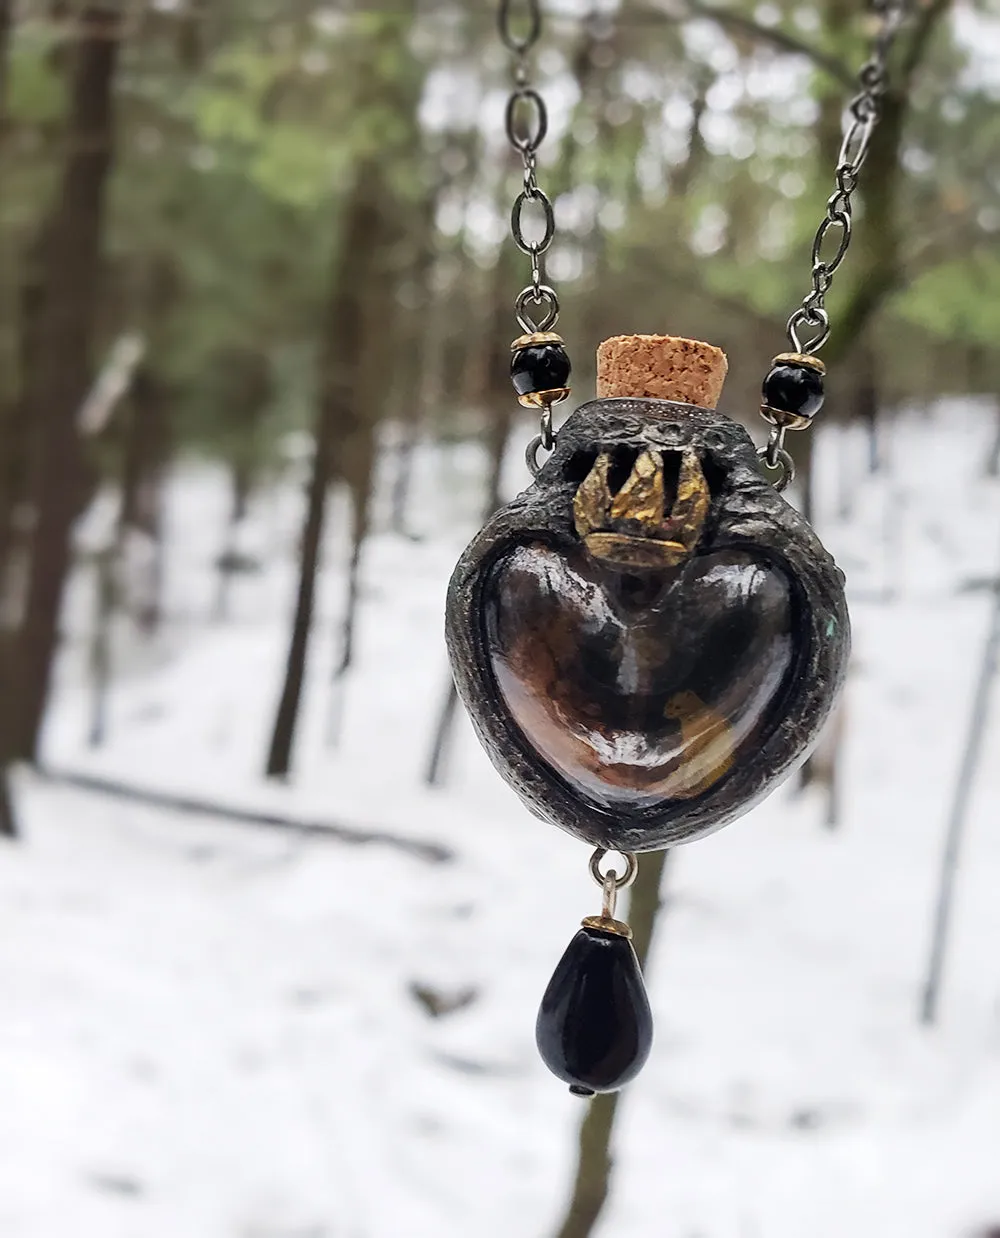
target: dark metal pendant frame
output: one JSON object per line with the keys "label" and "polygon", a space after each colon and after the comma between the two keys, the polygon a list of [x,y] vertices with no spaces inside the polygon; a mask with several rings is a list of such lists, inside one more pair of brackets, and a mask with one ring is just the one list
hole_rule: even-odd
{"label": "dark metal pendant frame", "polygon": [[[851,641],[842,574],[806,520],[779,495],[760,472],[755,448],[746,430],[722,413],[685,404],[643,399],[596,400],[578,408],[559,431],[557,446],[532,485],[492,517],[462,555],[451,580],[447,610],[447,640],[456,685],[479,737],[496,768],[537,816],[596,846],[623,851],[652,851],[700,837],[734,820],[766,796],[805,759],[835,701],[845,673]],[[780,706],[753,753],[743,755],[718,782],[691,800],[666,800],[634,809],[614,809],[592,801],[572,787],[536,751],[509,714],[492,671],[484,631],[483,586],[498,558],[532,538],[558,548],[579,545],[572,504],[580,481],[571,463],[582,454],[625,447],[640,451],[694,450],[713,479],[711,509],[699,553],[743,549],[780,567],[791,583],[795,608],[795,659]]]}

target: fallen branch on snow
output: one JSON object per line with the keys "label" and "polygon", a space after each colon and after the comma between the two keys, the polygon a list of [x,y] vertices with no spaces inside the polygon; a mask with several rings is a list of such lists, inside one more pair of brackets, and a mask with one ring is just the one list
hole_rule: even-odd
{"label": "fallen branch on snow", "polygon": [[389,847],[431,863],[444,863],[454,858],[453,851],[442,844],[404,837],[380,830],[366,830],[327,822],[302,820],[283,816],[277,812],[246,809],[189,796],[130,785],[108,778],[76,771],[55,769],[48,767],[35,767],[33,772],[44,781],[139,803],[155,808],[253,825],[286,829],[309,837],[326,839],[351,845],[377,845]]}

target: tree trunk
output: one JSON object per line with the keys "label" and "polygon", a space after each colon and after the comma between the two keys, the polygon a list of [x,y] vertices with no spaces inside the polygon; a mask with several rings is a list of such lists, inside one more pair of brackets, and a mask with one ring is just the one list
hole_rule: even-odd
{"label": "tree trunk", "polygon": [[430,787],[438,787],[444,784],[444,776],[458,703],[458,696],[453,678],[449,676],[444,699],[439,712],[431,747],[431,752],[425,775],[425,784]]}
{"label": "tree trunk", "polygon": [[[621,1093],[597,1095],[589,1104],[580,1128],[577,1167],[573,1191],[564,1220],[558,1231],[558,1238],[590,1238],[608,1197],[613,1165],[611,1141]],[[639,856],[639,872],[631,894],[628,919],[633,933],[633,943],[640,963],[645,971],[661,902],[660,890],[668,852],[662,851]]]}
{"label": "tree trunk", "polygon": [[932,924],[930,949],[920,1008],[920,1020],[929,1026],[937,1021],[954,901],[954,891],[969,805],[982,756],[989,720],[991,696],[1000,658],[1000,581],[997,582],[992,602],[989,632],[983,651],[960,767],[954,791],[942,855],[937,894]]}
{"label": "tree trunk", "polygon": [[12,0],[0,0],[0,144],[1,146],[6,124],[6,106],[9,46],[12,21]]}
{"label": "tree trunk", "polygon": [[250,471],[242,460],[235,460],[230,463],[230,508],[225,538],[225,546],[218,559],[217,566],[218,579],[213,615],[216,622],[228,621],[230,606],[230,594],[233,578],[238,568],[239,547],[238,534],[246,515],[251,487]]}
{"label": "tree trunk", "polygon": [[796,469],[796,483],[800,497],[799,506],[803,516],[811,525],[814,521],[815,512],[813,476],[815,447],[814,438],[815,431],[808,431],[796,435],[795,440],[787,444],[791,449]]}
{"label": "tree trunk", "polygon": [[91,710],[87,744],[93,748],[102,746],[107,735],[108,702],[111,678],[111,631],[115,610],[115,570],[119,560],[119,544],[117,539],[94,556],[95,596],[94,627],[92,634],[90,654],[91,688]]}
{"label": "tree trunk", "polygon": [[38,452],[33,491],[36,519],[31,538],[27,606],[17,645],[18,693],[13,741],[16,755],[34,760],[49,692],[64,586],[70,565],[72,528],[91,491],[75,417],[90,384],[90,347],[97,292],[105,187],[112,159],[113,121],[112,90],[121,34],[119,12],[105,5],[88,5],[83,8],[71,77],[66,159],[53,211],[45,232],[38,350],[24,376],[23,407],[38,433]]}
{"label": "tree trunk", "polygon": [[987,462],[987,476],[996,478],[1000,473],[1000,399],[996,403],[996,423],[994,439]]}
{"label": "tree trunk", "polygon": [[[12,443],[17,411],[12,385],[4,384],[0,386],[0,837],[16,839],[19,835],[10,783],[10,767],[9,762],[11,714],[9,671],[12,636],[5,626],[8,615],[6,588],[7,579],[8,537],[13,511],[13,495],[18,476],[14,468]],[[12,22],[12,0],[0,0],[0,158],[2,154],[7,127],[7,88],[10,34]],[[6,329],[7,309],[14,310],[4,290],[3,316],[0,320],[0,330]],[[1,355],[6,363],[10,349],[6,347]],[[14,335],[12,313],[10,331]]]}
{"label": "tree trunk", "polygon": [[[3,412],[3,423],[0,427],[0,594],[9,615],[17,615],[16,627],[23,607],[23,598],[16,597],[20,573],[15,570],[15,563],[24,549],[23,514],[28,504],[30,481],[33,471],[32,417],[23,390],[17,399],[10,397]],[[22,378],[43,365],[41,333],[43,294],[41,267],[45,250],[46,232],[44,227],[23,261],[25,270],[14,298],[17,323],[15,355],[12,359]]]}
{"label": "tree trunk", "polygon": [[[352,192],[344,205],[339,250],[332,274],[320,364],[316,449],[300,567],[299,589],[284,683],[267,761],[268,776],[288,774],[303,683],[315,589],[315,578],[324,521],[327,486],[333,467],[334,447],[347,447],[372,432],[381,411],[370,393],[384,392],[387,379],[385,353],[391,329],[386,324],[395,303],[389,283],[399,277],[394,251],[399,239],[395,218],[403,207],[385,168],[395,160],[402,168],[418,144],[414,118],[423,80],[419,68],[408,52],[406,20],[391,20],[374,25],[368,63],[356,107],[362,112],[369,108],[390,109],[398,125],[389,147],[383,146],[360,159]],[[415,11],[415,0],[408,0],[399,18]],[[380,123],[387,131],[393,129],[382,116]],[[350,467],[341,472],[351,481]]]}
{"label": "tree trunk", "polygon": [[389,525],[392,531],[402,535],[406,535],[406,515],[412,483],[412,475],[415,451],[419,436],[419,420],[415,414],[420,406],[415,400],[412,409],[414,415],[407,415],[402,418],[399,429],[400,437],[396,450],[396,466],[391,493]]}
{"label": "tree trunk", "polygon": [[859,380],[856,391],[856,413],[864,423],[867,433],[868,455],[868,470],[871,475],[877,473],[881,466],[881,450],[879,416],[879,390],[877,381],[875,360],[870,346],[864,346],[859,352]]}
{"label": "tree trunk", "polygon": [[302,535],[297,598],[283,686],[273,730],[266,767],[268,777],[288,776],[304,679],[315,594],[316,576],[325,518],[326,499],[333,470],[333,452],[351,433],[357,421],[356,402],[359,362],[364,350],[364,328],[360,302],[366,287],[370,264],[374,261],[381,227],[379,178],[372,164],[361,167],[347,210],[330,284],[330,293],[322,345],[314,459],[309,483],[306,517]]}
{"label": "tree trunk", "polygon": [[413,284],[417,290],[419,309],[406,315],[409,328],[401,337],[401,345],[414,355],[414,359],[403,364],[396,387],[401,397],[397,403],[399,437],[396,450],[395,470],[391,492],[389,526],[393,532],[405,535],[407,509],[410,496],[414,458],[423,423],[434,391],[440,391],[441,367],[440,346],[435,347],[435,332],[440,337],[441,315],[435,301],[434,279],[437,255],[436,210],[441,190],[439,185],[428,199],[420,221],[420,241],[412,269]]}
{"label": "tree trunk", "polygon": [[316,426],[314,457],[308,491],[306,517],[301,540],[298,590],[284,681],[267,760],[266,773],[268,777],[286,777],[289,771],[304,677],[314,602],[316,577],[325,517],[326,497],[330,479],[332,450],[335,439],[335,411],[329,398],[323,398]]}
{"label": "tree trunk", "polygon": [[15,839],[19,837],[19,832],[10,785],[9,767],[5,765],[0,765],[0,838]]}
{"label": "tree trunk", "polygon": [[687,155],[673,173],[670,189],[672,198],[683,201],[696,182],[708,158],[708,152],[701,126],[708,107],[707,94],[715,79],[715,74],[706,68],[700,68],[697,73],[696,93],[693,101],[688,134]]}
{"label": "tree trunk", "polygon": [[122,469],[122,502],[120,514],[119,549],[127,544],[129,533],[137,534],[143,541],[137,576],[128,582],[129,608],[140,630],[148,634],[157,630],[161,618],[164,545],[163,514],[164,488],[171,447],[171,430],[168,413],[169,395],[162,382],[146,365],[137,371],[133,382]]}
{"label": "tree trunk", "polygon": [[[507,351],[504,345],[504,327],[509,311],[502,295],[502,288],[507,262],[502,255],[497,265],[492,295],[493,312],[489,320],[489,326],[483,337],[480,354],[483,363],[478,369],[479,399],[492,409],[486,435],[489,465],[483,508],[483,521],[488,520],[500,505],[503,468],[510,436],[514,422],[514,400],[505,393],[502,398],[497,389],[497,378],[507,367]],[[450,676],[435,728],[425,778],[425,784],[433,788],[442,785],[458,703],[454,682]]]}
{"label": "tree trunk", "polygon": [[345,605],[340,630],[340,655],[333,674],[327,741],[331,746],[339,742],[347,677],[353,663],[360,592],[362,551],[370,526],[371,491],[375,460],[374,423],[369,423],[364,427],[365,437],[361,443],[356,476],[350,479],[352,510],[352,550],[349,564]]}
{"label": "tree trunk", "polygon": [[[117,381],[101,395],[102,405],[96,416],[97,424],[105,424],[128,389],[132,388],[131,406],[122,420],[120,462],[120,496],[118,517],[108,543],[93,555],[95,602],[89,656],[91,680],[91,711],[88,738],[89,747],[99,747],[106,741],[113,666],[112,639],[115,614],[124,607],[121,590],[129,530],[136,531],[151,544],[160,542],[160,472],[164,455],[163,402],[158,398],[159,388],[147,371],[129,368],[116,374]],[[140,626],[152,626],[151,613],[158,609],[158,582],[155,571],[143,573],[136,613]],[[142,566],[151,566],[156,561],[148,554]],[[99,376],[94,390],[102,385]]]}

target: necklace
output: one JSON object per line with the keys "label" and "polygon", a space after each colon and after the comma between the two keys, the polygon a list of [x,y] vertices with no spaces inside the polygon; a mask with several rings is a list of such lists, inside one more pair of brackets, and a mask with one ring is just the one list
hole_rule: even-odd
{"label": "necklace", "polygon": [[[513,241],[530,260],[530,280],[514,300],[521,335],[512,343],[511,378],[520,404],[539,410],[540,424],[526,454],[534,484],[490,518],[456,564],[447,599],[447,639],[456,686],[492,763],[534,814],[594,847],[589,870],[602,891],[601,913],[584,919],[553,974],[537,1015],[536,1040],[545,1063],[579,1095],[617,1090],[639,1072],[652,1046],[652,1018],[628,925],[615,918],[617,896],[637,875],[637,855],[695,839],[745,814],[806,758],[835,702],[846,671],[851,636],[842,575],[806,520],[780,496],[795,475],[785,433],[808,428],[823,402],[825,365],[817,358],[832,329],[824,300],[852,240],[852,202],[887,87],[887,58],[904,15],[903,0],[874,0],[877,31],[851,104],[830,198],[811,247],[811,289],[786,323],[790,350],[776,355],[763,382],[760,412],[770,427],[767,444],[757,450],[743,427],[715,409],[726,371],[725,355],[709,344],[666,336],[623,336],[604,341],[598,352],[598,398],[578,407],[556,434],[552,409],[569,395],[570,359],[556,327],[561,306],[544,273],[544,256],[555,236],[554,208],[537,181],[537,154],[548,127],[544,99],[531,82],[530,57],[543,32],[540,0],[527,0],[522,33],[514,32],[511,0],[501,0],[498,27],[513,60],[513,85],[504,116],[508,138],[523,162],[523,184],[510,212]],[[521,218],[528,207],[540,214],[541,237],[526,239]]]}

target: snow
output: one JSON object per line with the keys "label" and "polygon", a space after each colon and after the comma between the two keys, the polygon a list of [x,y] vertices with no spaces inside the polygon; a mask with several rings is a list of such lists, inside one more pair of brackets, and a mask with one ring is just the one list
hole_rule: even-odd
{"label": "snow", "polygon": [[[421,450],[407,538],[380,528],[367,550],[357,662],[346,681],[341,742],[327,744],[331,677],[345,587],[344,508],[334,503],[294,778],[285,786],[260,777],[284,655],[300,494],[289,480],[258,498],[241,547],[262,557],[263,571],[235,580],[231,622],[213,623],[214,559],[224,544],[224,479],[208,466],[185,466],[171,490],[167,625],[153,642],[120,630],[107,745],[87,748],[86,644],[91,584],[82,572],[68,605],[69,638],[45,748],[49,766],[447,845],[452,861],[166,812],[21,775],[17,785],[26,841],[0,850],[0,1236],[31,1238],[487,1238],[554,1233],[568,1193],[582,1104],[546,1073],[533,1048],[536,1000],[580,917],[598,909],[583,846],[533,820],[497,778],[462,719],[443,790],[423,786],[430,734],[447,683],[441,633],[444,584],[481,504],[482,459],[470,445]],[[969,817],[939,1026],[916,1022],[943,832],[1000,563],[1000,486],[982,475],[994,414],[981,404],[952,402],[929,412],[902,411],[887,436],[885,470],[869,478],[858,431],[821,432],[820,529],[849,574],[857,646],[847,697],[842,824],[826,829],[821,792],[783,789],[747,819],[670,857],[663,914],[647,974],[658,1033],[650,1063],[621,1104],[612,1197],[598,1232],[604,1238],[970,1238],[1000,1223],[1000,832],[1000,704],[995,701]],[[434,1020],[411,994],[414,983],[473,1002]],[[524,483],[512,452],[511,487]],[[101,536],[96,512],[83,538]]]}

